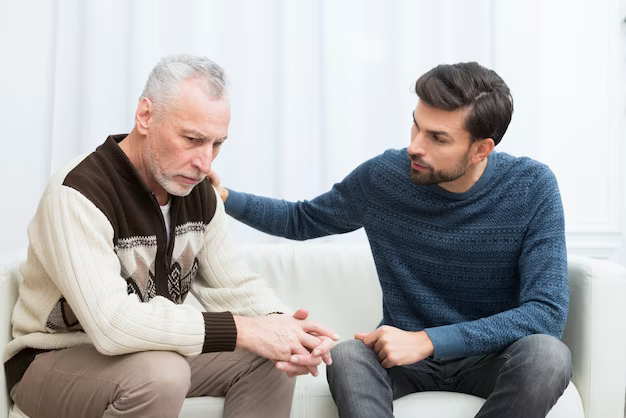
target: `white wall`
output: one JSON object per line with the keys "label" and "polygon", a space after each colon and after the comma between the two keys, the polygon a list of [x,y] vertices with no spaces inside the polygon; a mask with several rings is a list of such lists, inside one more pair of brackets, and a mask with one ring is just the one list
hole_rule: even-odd
{"label": "white wall", "polygon": [[585,0],[496,3],[496,11],[502,18],[496,25],[496,32],[502,35],[496,41],[496,65],[505,79],[511,73],[512,83],[517,83],[516,112],[512,128],[503,147],[515,154],[526,154],[547,163],[557,175],[565,207],[568,246],[570,253],[577,253],[626,262],[625,240],[626,186],[626,171],[620,166],[626,154],[624,143],[625,76],[624,30],[625,2],[618,0],[589,1]]}
{"label": "white wall", "polygon": [[0,253],[13,251],[26,245],[26,224],[33,213],[50,171],[50,147],[48,139],[51,128],[52,68],[51,63],[54,51],[53,3],[41,4],[40,12],[31,16],[26,7],[16,2],[2,1],[0,5],[0,52],[2,59],[0,82],[0,124],[3,130],[0,157],[0,194],[3,198],[0,226],[2,237],[0,241]]}
{"label": "white wall", "polygon": [[[7,252],[27,246],[26,227],[49,175],[76,155],[90,151],[112,133],[128,132],[132,128],[133,110],[148,73],[161,55],[179,51],[206,55],[223,65],[231,77],[233,116],[228,142],[214,165],[230,187],[259,194],[292,199],[310,198],[323,192],[362,161],[392,147],[408,145],[411,111],[417,98],[408,90],[417,77],[438,63],[475,60],[496,70],[510,86],[515,100],[515,115],[500,149],[516,155],[527,155],[549,164],[559,180],[566,211],[567,235],[569,251],[626,262],[626,171],[620,167],[626,153],[623,143],[625,97],[623,0],[468,0],[426,1],[327,0],[299,2],[285,0],[177,1],[74,0],[38,1],[0,0],[0,46],[3,58],[0,70],[0,112],[4,136],[0,156],[2,206],[0,252]],[[242,240],[274,240],[233,222],[234,233]],[[364,234],[358,233],[338,239],[361,240]]]}

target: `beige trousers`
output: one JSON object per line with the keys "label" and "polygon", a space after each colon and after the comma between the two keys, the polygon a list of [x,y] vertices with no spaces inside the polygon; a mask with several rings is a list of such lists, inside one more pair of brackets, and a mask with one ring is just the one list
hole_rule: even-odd
{"label": "beige trousers", "polygon": [[193,358],[186,358],[174,352],[154,351],[115,356],[101,355],[92,345],[87,345],[39,354],[31,364],[22,379],[11,391],[11,396],[19,408],[31,418],[107,418],[120,417],[177,418],[185,397],[212,396],[225,397],[224,417],[289,417],[295,381],[274,367],[273,362],[245,350],[229,352],[202,354]]}

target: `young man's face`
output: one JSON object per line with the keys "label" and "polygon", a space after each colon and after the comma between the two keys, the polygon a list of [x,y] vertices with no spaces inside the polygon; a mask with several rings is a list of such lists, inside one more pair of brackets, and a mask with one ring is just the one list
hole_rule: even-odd
{"label": "young man's face", "polygon": [[152,187],[160,187],[172,195],[187,196],[195,186],[204,180],[211,170],[211,164],[218,154],[221,146],[227,137],[230,118],[230,104],[228,98],[214,99],[207,96],[198,80],[188,80],[183,82],[168,110],[160,110],[161,114],[155,115],[157,119],[156,123],[151,123],[147,135],[147,144],[145,164],[152,179]]}
{"label": "young man's face", "polygon": [[460,178],[466,173],[471,164],[472,150],[470,133],[464,129],[465,114],[463,109],[452,111],[447,111],[431,107],[419,101],[413,113],[413,118],[411,132],[411,142],[408,148],[410,162],[409,175],[412,182],[419,185],[436,184],[447,182],[451,182]]}

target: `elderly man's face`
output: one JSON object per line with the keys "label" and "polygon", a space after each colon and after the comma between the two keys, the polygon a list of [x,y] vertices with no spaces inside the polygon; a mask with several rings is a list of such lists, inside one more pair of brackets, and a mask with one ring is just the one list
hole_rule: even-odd
{"label": "elderly man's face", "polygon": [[153,190],[158,197],[163,190],[154,190],[154,187],[161,188],[171,195],[182,196],[188,195],[196,185],[203,181],[211,170],[211,165],[227,136],[230,119],[230,104],[228,98],[214,99],[207,96],[198,80],[188,80],[183,82],[176,96],[167,110],[157,110],[156,119],[158,123],[151,123],[147,133],[146,166],[153,181]]}

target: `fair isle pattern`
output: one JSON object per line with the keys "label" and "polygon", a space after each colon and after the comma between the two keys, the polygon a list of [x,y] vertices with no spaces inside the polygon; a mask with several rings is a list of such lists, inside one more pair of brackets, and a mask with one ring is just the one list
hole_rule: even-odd
{"label": "fair isle pattern", "polygon": [[47,320],[46,325],[47,331],[52,333],[56,332],[81,331],[82,327],[71,308],[63,296],[52,310]]}
{"label": "fair isle pattern", "polygon": [[184,224],[176,226],[175,231],[175,236],[181,236],[191,232],[194,232],[203,234],[206,230],[207,226],[202,222],[189,222]]}
{"label": "fair isle pattern", "polygon": [[467,193],[453,194],[437,186],[417,186],[410,181],[407,150],[391,150],[362,164],[328,192],[312,200],[294,203],[233,192],[226,205],[228,213],[247,224],[270,234],[301,240],[351,231],[364,226],[372,250],[383,293],[383,323],[409,331],[426,330],[435,344],[435,358],[479,355],[501,350],[523,336],[540,333],[561,337],[564,328],[568,305],[567,266],[562,205],[556,179],[547,166],[527,158],[516,158],[503,153],[492,153],[482,178]]}
{"label": "fair isle pattern", "polygon": [[[137,294],[141,302],[146,302],[156,296],[156,290],[154,282],[155,272],[154,268],[157,246],[156,236],[144,236],[120,239],[114,249],[119,259],[121,267],[121,276],[126,280],[128,294]],[[46,323],[46,327],[49,332],[66,332],[82,330],[82,327],[65,298],[61,297],[48,316]]]}
{"label": "fair isle pattern", "polygon": [[127,281],[127,290],[129,294],[136,294],[142,302],[147,302],[156,296],[156,290],[154,281],[155,277],[155,264],[157,252],[157,240],[156,236],[143,236],[141,237],[132,237],[120,239],[114,249],[119,259],[121,267],[121,276]]}
{"label": "fair isle pattern", "polygon": [[150,236],[141,236],[131,237],[119,239],[117,244],[113,250],[117,253],[118,249],[126,250],[134,248],[141,246],[153,246],[157,244],[157,239],[155,234]]}
{"label": "fair isle pattern", "polygon": [[190,289],[190,286],[198,271],[198,254],[201,250],[204,243],[204,234],[207,226],[201,222],[192,222],[180,225],[175,228],[175,241],[170,269],[168,276],[168,291],[172,298],[177,303],[182,303]]}

